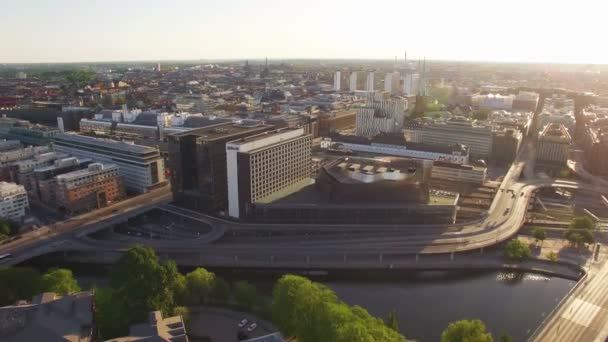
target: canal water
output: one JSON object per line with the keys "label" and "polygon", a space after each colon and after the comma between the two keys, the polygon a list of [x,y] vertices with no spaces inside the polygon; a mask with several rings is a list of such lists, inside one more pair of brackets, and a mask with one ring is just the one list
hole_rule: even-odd
{"label": "canal water", "polygon": [[[352,305],[360,305],[377,317],[385,318],[392,310],[396,311],[401,332],[407,337],[422,342],[440,341],[441,333],[450,322],[462,319],[481,319],[497,340],[502,332],[510,334],[516,342],[524,342],[550,312],[576,283],[571,280],[528,273],[517,273],[494,271],[441,272],[437,271],[403,273],[398,276],[369,275],[361,273],[311,277],[313,280],[325,283],[337,293],[340,299]],[[279,277],[275,274],[262,274],[250,272],[237,272],[230,270],[213,270],[219,275],[230,281],[245,280],[256,285],[261,293],[270,294],[274,281]],[[91,269],[83,270],[77,267],[74,271],[84,288],[94,284],[104,286],[107,281],[105,272],[90,274]]]}
{"label": "canal water", "polygon": [[347,282],[331,281],[327,283],[345,302],[362,306],[372,314],[384,318],[392,309],[396,311],[401,332],[407,337],[421,342],[432,341],[440,341],[441,333],[450,322],[462,319],[482,319],[497,340],[502,332],[507,332],[513,337],[513,341],[526,341],[529,336],[540,324],[544,318],[568,292],[575,282],[570,280],[524,273],[480,272],[461,274],[437,272],[424,272],[411,275],[405,280],[385,282]]}

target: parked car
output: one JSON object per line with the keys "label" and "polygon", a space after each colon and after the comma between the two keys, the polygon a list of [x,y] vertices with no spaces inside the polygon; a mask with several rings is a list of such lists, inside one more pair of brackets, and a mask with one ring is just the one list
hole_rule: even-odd
{"label": "parked car", "polygon": [[248,320],[246,318],[242,319],[238,324],[238,327],[241,328],[243,328],[246,324],[247,326]]}
{"label": "parked car", "polygon": [[255,322],[251,324],[247,329],[248,332],[250,332],[254,331],[257,327],[258,326],[257,323],[256,324]]}

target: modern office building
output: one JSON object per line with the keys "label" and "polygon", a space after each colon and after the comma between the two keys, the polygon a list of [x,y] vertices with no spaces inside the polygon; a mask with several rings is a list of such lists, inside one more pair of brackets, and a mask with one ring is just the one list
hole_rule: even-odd
{"label": "modern office building", "polygon": [[570,135],[564,125],[560,124],[550,124],[545,126],[539,136],[536,151],[536,159],[538,163],[553,165],[556,167],[565,167],[568,159],[570,145],[572,141]]}
{"label": "modern office building", "polygon": [[376,74],[372,71],[368,72],[366,80],[366,86],[365,90],[368,92],[374,92],[374,74]]}
{"label": "modern office building", "polygon": [[396,133],[401,132],[405,118],[405,112],[407,109],[408,103],[406,99],[402,98],[390,99],[390,93],[382,92],[384,93],[369,93],[364,106],[358,109],[356,120],[356,132],[357,136],[372,137],[380,133]]}
{"label": "modern office building", "polygon": [[119,141],[83,136],[71,132],[56,135],[54,141],[54,148],[56,151],[66,153],[79,158],[90,158],[96,161],[109,164],[116,164],[120,169],[120,173],[124,180],[125,187],[129,190],[135,192],[142,193],[159,186],[166,184],[164,160],[161,156],[158,148],[137,145]]}
{"label": "modern office building", "polygon": [[53,165],[34,169],[34,187],[29,193],[30,198],[51,205],[57,202],[56,193],[56,176],[66,173],[86,168],[90,164],[94,161],[90,159],[79,159],[75,157],[68,157],[70,158],[59,159],[54,161]]}
{"label": "modern office building", "polygon": [[[478,124],[477,122],[461,117],[454,117],[444,122],[410,125],[406,127],[406,135],[417,138],[419,142],[426,144],[450,146],[457,142],[469,147],[469,151],[472,158],[487,158],[491,155],[493,139],[493,128],[488,125]],[[412,129],[415,132],[407,132]]]}
{"label": "modern office building", "polygon": [[29,204],[26,190],[23,186],[14,183],[0,182],[0,217],[9,219],[17,222],[21,222],[22,218],[26,215],[29,209]]}
{"label": "modern office building", "polygon": [[485,181],[487,177],[487,167],[471,165],[465,165],[441,161],[435,161],[432,168],[431,177],[432,179],[436,180],[452,182],[467,183],[478,185],[482,185]]}
{"label": "modern office building", "polygon": [[352,71],[349,78],[349,91],[352,92],[356,92],[357,90],[357,81],[358,83],[357,77],[357,73],[356,71]]}
{"label": "modern office building", "polygon": [[523,139],[523,134],[519,130],[513,129],[505,129],[494,132],[492,147],[493,148],[491,158],[496,161],[507,163],[511,163],[515,160]]}
{"label": "modern office building", "polygon": [[271,203],[255,203],[248,218],[252,221],[269,223],[284,222],[300,223],[367,224],[382,224],[393,223],[398,224],[453,223],[456,215],[458,194],[449,192],[429,190],[429,184],[432,162],[428,161],[399,158],[387,158],[377,159],[369,158],[350,157],[337,159],[324,164],[320,169],[316,184]]}
{"label": "modern office building", "polygon": [[389,93],[392,95],[398,95],[399,91],[399,85],[401,77],[399,73],[397,72],[392,72],[394,73],[389,73],[385,74],[384,83],[384,91]]}
{"label": "modern office building", "polygon": [[53,138],[56,134],[61,133],[59,129],[47,126],[35,124],[34,125],[30,125],[24,126],[14,126],[9,128],[8,134],[6,134],[7,139],[11,139],[18,140],[25,144],[30,145],[45,145],[51,142]]}
{"label": "modern office building", "polygon": [[340,71],[336,71],[334,75],[334,90],[336,91],[340,91],[341,89],[341,73]]}
{"label": "modern office building", "polygon": [[386,133],[380,134],[371,139],[352,135],[345,135],[334,133],[328,138],[324,138],[321,142],[321,148],[335,148],[361,152],[411,158],[416,158],[434,160],[441,160],[459,164],[469,164],[469,148],[457,142],[451,145],[432,145],[421,143],[411,142],[407,142],[403,134],[397,133]]}
{"label": "modern office building", "polygon": [[226,143],[238,139],[244,138],[270,130],[274,126],[262,124],[258,121],[250,121],[244,120],[239,123],[224,123],[181,133],[172,134],[168,136],[169,152],[169,166],[171,177],[171,183],[174,199],[180,205],[201,211],[210,212],[224,211],[228,209],[227,166],[226,168]]}
{"label": "modern office building", "polygon": [[19,184],[23,185],[28,193],[35,189],[35,184],[34,169],[51,165],[58,159],[67,158],[67,154],[55,152],[48,152],[43,154],[37,155],[32,158],[20,161],[14,163],[11,171],[13,174],[11,178]]}
{"label": "modern office building", "polygon": [[119,167],[115,165],[97,163],[93,163],[88,165],[86,169],[74,171],[56,176],[56,207],[69,213],[82,213],[107,206],[125,198],[125,191],[122,176],[120,176]]}
{"label": "modern office building", "polygon": [[513,107],[513,102],[515,98],[515,95],[508,95],[504,96],[499,94],[487,94],[483,95],[476,95],[472,96],[472,104],[475,109],[498,110],[511,110]]}
{"label": "modern office building", "polygon": [[403,95],[409,96],[416,95],[417,91],[418,91],[420,79],[420,75],[418,74],[408,74],[404,76],[403,81]]}
{"label": "modern office building", "polygon": [[226,144],[228,186],[228,192],[229,216],[236,218],[245,218],[250,211],[251,205],[259,202],[266,203],[287,195],[311,183],[311,152],[312,136],[300,128],[271,131],[233,141]]}

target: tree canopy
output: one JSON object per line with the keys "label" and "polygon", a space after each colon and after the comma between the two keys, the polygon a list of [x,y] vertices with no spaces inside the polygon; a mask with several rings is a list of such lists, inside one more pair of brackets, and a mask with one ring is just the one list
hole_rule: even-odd
{"label": "tree canopy", "polygon": [[285,335],[295,337],[299,342],[327,341],[348,342],[371,341],[406,341],[402,335],[386,326],[383,321],[370,315],[365,309],[357,306],[351,307],[340,301],[332,290],[321,284],[315,283],[305,278],[293,275],[285,275],[279,279],[274,288],[272,310],[274,321]]}
{"label": "tree canopy", "polygon": [[[108,338],[123,334],[128,330],[129,325],[145,321],[150,311],[161,310],[165,314],[170,314],[174,306],[174,290],[176,286],[176,282],[180,275],[174,262],[160,263],[155,253],[152,249],[141,246],[135,246],[128,250],[113,267],[110,273],[110,288],[100,295],[101,300],[98,304],[101,312],[108,313],[100,316],[100,327],[104,338]],[[110,319],[114,315],[119,318],[114,322]]]}
{"label": "tree canopy", "polygon": [[586,216],[580,216],[572,219],[570,226],[570,228],[575,229],[584,229],[591,230],[595,228],[595,224],[593,220],[590,217]]}
{"label": "tree canopy", "polygon": [[460,320],[449,324],[447,328],[443,331],[441,339],[442,342],[493,342],[493,336],[488,332],[486,332],[485,324],[479,320]]}
{"label": "tree canopy", "polygon": [[507,259],[517,261],[521,261],[531,256],[531,251],[529,247],[518,239],[513,239],[506,244],[505,251],[505,255]]}
{"label": "tree canopy", "polygon": [[253,308],[255,304],[258,300],[259,296],[255,287],[255,286],[245,281],[239,281],[234,284],[234,293],[236,301],[241,305],[247,308]]}
{"label": "tree canopy", "polygon": [[547,238],[547,234],[545,229],[544,228],[536,227],[532,229],[532,234],[536,241],[543,241]]}
{"label": "tree canopy", "polygon": [[80,288],[76,280],[73,276],[72,271],[67,269],[54,269],[47,273],[42,276],[41,281],[42,290],[46,292],[54,292],[58,294],[63,295],[71,293],[80,291]]}

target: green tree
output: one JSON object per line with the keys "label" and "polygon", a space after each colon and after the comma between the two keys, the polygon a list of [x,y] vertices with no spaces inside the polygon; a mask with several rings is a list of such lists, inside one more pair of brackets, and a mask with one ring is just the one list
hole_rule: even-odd
{"label": "green tree", "polygon": [[538,244],[538,241],[543,241],[547,238],[547,234],[545,228],[535,227],[532,230],[532,234]]}
{"label": "green tree", "polygon": [[508,333],[504,332],[500,335],[499,341],[502,342],[512,342],[512,338]]}
{"label": "green tree", "polygon": [[74,89],[80,89],[87,85],[93,78],[93,74],[87,70],[77,70],[72,72],[65,77],[66,82]]}
{"label": "green tree", "polygon": [[186,290],[186,302],[190,305],[196,305],[204,303],[208,300],[209,294],[216,277],[214,273],[210,272],[203,268],[197,268],[185,276]]}
{"label": "green tree", "polygon": [[581,229],[592,230],[595,228],[595,224],[593,220],[590,217],[586,216],[580,216],[572,219],[570,226],[570,228],[579,230]]}
{"label": "green tree", "polygon": [[390,312],[389,313],[385,321],[385,324],[390,328],[395,331],[399,331],[399,324],[398,319],[396,315],[396,311],[394,310]]}
{"label": "green tree", "polygon": [[233,288],[236,301],[242,306],[250,309],[254,307],[255,303],[259,300],[259,297],[255,286],[245,281],[240,281],[235,283]]}
{"label": "green tree", "polygon": [[531,256],[531,251],[529,247],[518,239],[513,239],[506,244],[505,251],[505,255],[507,259],[517,261],[521,261]]}
{"label": "green tree", "polygon": [[230,297],[230,285],[224,280],[222,278],[216,277],[214,281],[209,295],[210,299],[219,302],[224,303],[228,301]]}
{"label": "green tree", "polygon": [[114,292],[113,300],[123,302],[129,318],[128,324],[132,324],[145,321],[150,311],[160,310],[165,314],[170,314],[174,305],[173,291],[177,285],[175,280],[179,278],[177,268],[174,262],[160,263],[155,253],[152,249],[137,245],[129,249],[113,267],[110,273],[110,286]]}
{"label": "green tree", "polygon": [[80,291],[80,288],[76,280],[73,276],[72,271],[67,269],[55,269],[46,273],[42,276],[41,283],[42,290],[46,292],[54,292],[63,295],[71,293]]}
{"label": "green tree", "polygon": [[493,339],[490,333],[486,332],[486,328],[483,322],[479,320],[460,320],[449,324],[447,328],[443,332],[441,338],[441,342],[492,342]]}
{"label": "green tree", "polygon": [[11,235],[12,233],[11,228],[7,221],[3,220],[0,220],[0,234],[7,236]]}
{"label": "green tree", "polygon": [[109,288],[100,288],[95,291],[95,321],[101,336],[101,340],[109,339],[114,337],[127,335],[129,330],[130,325],[133,320],[129,316],[129,312],[125,301],[124,301],[117,295],[113,289]]}
{"label": "green tree", "polygon": [[351,341],[359,342],[370,341],[405,341],[404,337],[397,332],[387,327],[383,321],[370,315],[366,310],[358,306],[350,307],[338,299],[333,291],[321,284],[315,283],[305,278],[292,275],[287,275],[280,278],[275,285],[273,292],[272,311],[274,320],[285,335],[296,338],[299,342],[334,341],[342,342]]}
{"label": "green tree", "polygon": [[547,256],[546,254],[547,259],[553,262],[559,261],[558,260],[558,256],[555,252],[551,251],[552,252],[547,253]]}
{"label": "green tree", "polygon": [[585,244],[590,244],[594,242],[594,238],[592,230],[587,229],[576,229],[570,228],[564,233],[564,237],[574,246],[578,248],[585,246]]}
{"label": "green tree", "polygon": [[4,306],[13,304],[19,300],[30,300],[32,297],[40,292],[41,274],[36,270],[31,268],[17,267],[0,269],[0,306]]}

